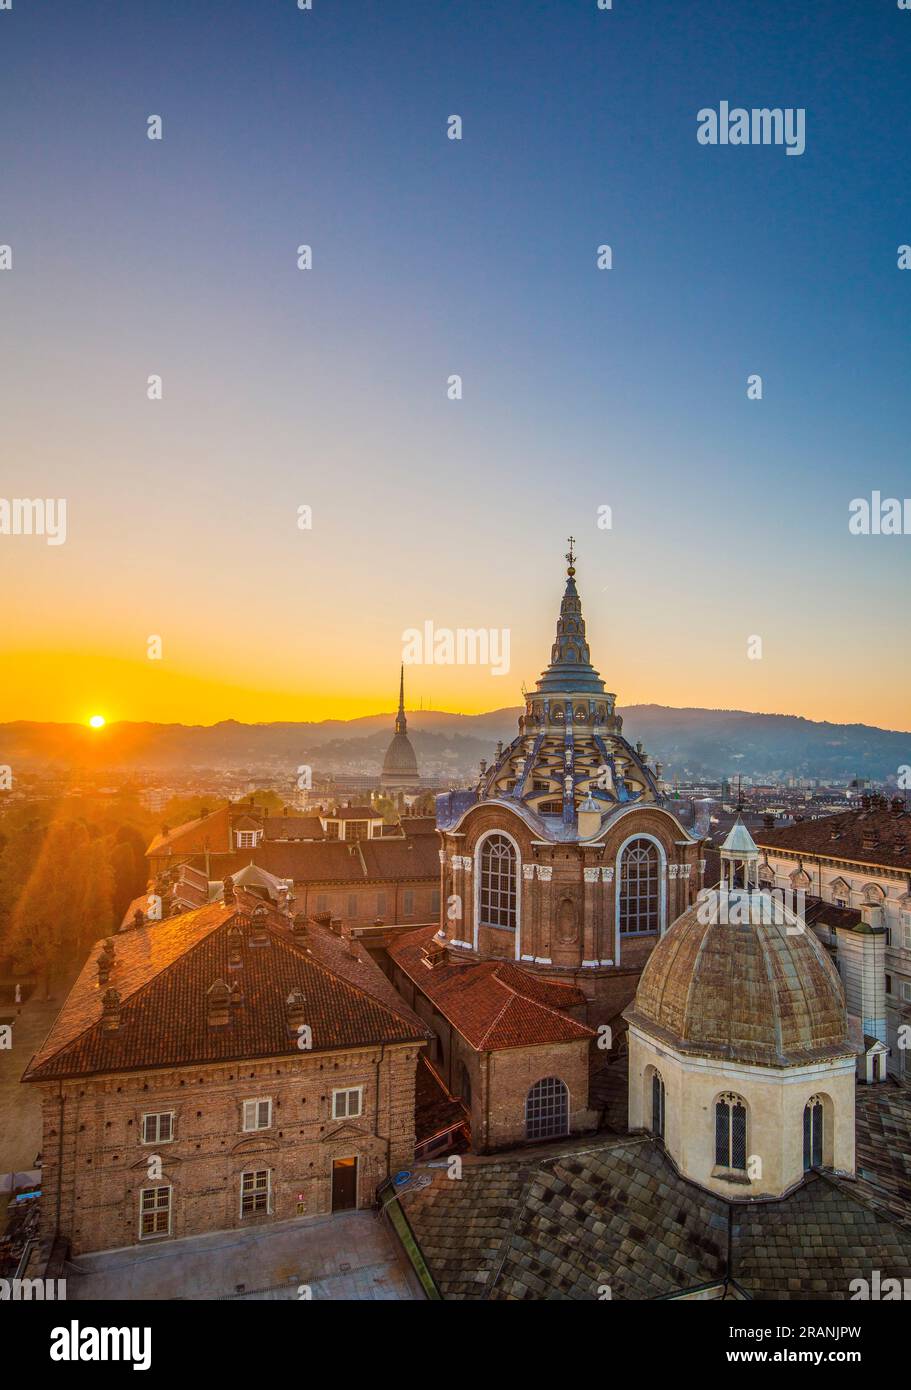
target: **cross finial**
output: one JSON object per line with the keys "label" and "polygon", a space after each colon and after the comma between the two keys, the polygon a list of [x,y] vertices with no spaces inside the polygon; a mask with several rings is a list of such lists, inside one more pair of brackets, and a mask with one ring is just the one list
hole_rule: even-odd
{"label": "cross finial", "polygon": [[571,534],[568,539],[570,549],[565,556],[571,568],[574,564],[575,556],[574,549],[575,539]]}

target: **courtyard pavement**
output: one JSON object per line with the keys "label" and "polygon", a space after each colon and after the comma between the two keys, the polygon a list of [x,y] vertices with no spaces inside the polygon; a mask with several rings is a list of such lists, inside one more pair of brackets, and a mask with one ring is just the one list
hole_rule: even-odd
{"label": "courtyard pavement", "polygon": [[300,1219],[239,1231],[230,1231],[75,1257],[66,1269],[67,1300],[295,1300],[306,1296],[301,1287],[309,1288],[312,1300],[421,1300],[424,1295],[385,1218],[377,1218],[372,1211],[353,1211],[332,1216]]}

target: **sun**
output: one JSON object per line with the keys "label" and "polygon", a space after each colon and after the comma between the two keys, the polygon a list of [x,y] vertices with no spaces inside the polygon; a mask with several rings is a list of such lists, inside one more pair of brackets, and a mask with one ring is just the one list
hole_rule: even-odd
{"label": "sun", "polygon": [[91,728],[98,729],[103,728],[106,722],[104,716],[97,714],[91,716],[88,722]]}

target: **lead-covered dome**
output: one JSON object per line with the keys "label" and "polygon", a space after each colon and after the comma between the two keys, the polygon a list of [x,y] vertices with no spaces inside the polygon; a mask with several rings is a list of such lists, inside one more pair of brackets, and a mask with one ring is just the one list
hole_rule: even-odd
{"label": "lead-covered dome", "polygon": [[[815,936],[799,916],[760,892],[732,897],[728,913],[709,912],[705,899],[683,913],[657,944],[643,970],[634,1001],[624,1014],[628,1022],[680,1052],[733,1061],[778,1067],[793,1066],[852,1053],[842,985],[836,969]],[[712,916],[751,916],[746,923],[700,920]]]}

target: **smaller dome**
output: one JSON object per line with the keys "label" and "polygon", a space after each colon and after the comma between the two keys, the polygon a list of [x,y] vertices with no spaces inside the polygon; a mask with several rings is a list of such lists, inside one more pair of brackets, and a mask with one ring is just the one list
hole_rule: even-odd
{"label": "smaller dome", "polygon": [[750,921],[743,923],[699,920],[710,916],[706,901],[696,903],[680,916],[656,946],[644,968],[633,1003],[624,1015],[629,1022],[678,1051],[720,1059],[784,1068],[852,1053],[842,985],[835,967],[813,933],[796,914],[775,902],[775,921],[770,921],[773,903],[768,893],[731,894],[731,917],[736,898]]}

